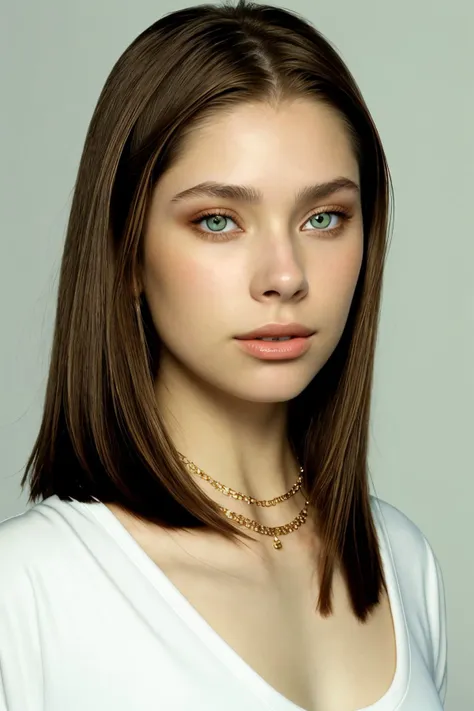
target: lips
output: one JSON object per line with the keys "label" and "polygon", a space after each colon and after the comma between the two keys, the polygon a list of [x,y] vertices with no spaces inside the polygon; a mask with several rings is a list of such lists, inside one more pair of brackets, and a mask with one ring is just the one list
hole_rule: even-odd
{"label": "lips", "polygon": [[268,338],[272,337],[276,338],[281,337],[307,337],[312,335],[316,332],[300,324],[293,323],[289,324],[278,324],[274,323],[265,325],[264,326],[252,331],[236,337],[239,340],[251,340],[259,338]]}

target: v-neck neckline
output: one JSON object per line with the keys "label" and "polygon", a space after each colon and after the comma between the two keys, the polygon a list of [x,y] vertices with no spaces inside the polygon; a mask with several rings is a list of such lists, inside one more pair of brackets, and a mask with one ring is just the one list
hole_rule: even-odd
{"label": "v-neck neckline", "polygon": [[[86,503],[75,500],[71,502],[63,502],[91,513],[123,551],[166,600],[182,620],[232,673],[236,676],[273,711],[308,711],[279,692],[250,666],[214,629],[163,571],[148,555],[117,517],[103,502],[96,499],[91,503]],[[384,572],[386,577],[389,601],[394,625],[396,649],[396,670],[390,686],[383,696],[373,704],[352,711],[395,711],[400,705],[408,690],[411,667],[411,655],[409,637],[400,589],[389,539],[383,520],[383,513],[374,511],[374,518],[379,539]]]}

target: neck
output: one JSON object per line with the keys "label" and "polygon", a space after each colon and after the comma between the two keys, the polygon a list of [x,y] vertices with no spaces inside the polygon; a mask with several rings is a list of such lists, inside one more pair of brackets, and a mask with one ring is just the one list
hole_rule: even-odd
{"label": "neck", "polygon": [[[181,387],[181,380],[165,386],[158,381],[155,388],[163,420],[177,450],[214,480],[240,493],[259,500],[267,500],[283,495],[297,483],[300,466],[286,437],[287,425],[287,403],[248,402],[203,388]],[[224,495],[196,474],[190,471],[190,476],[206,495],[220,505],[242,514],[265,525],[274,526],[288,522],[304,508],[305,496],[301,491],[283,502],[271,507],[250,506],[245,502]]]}

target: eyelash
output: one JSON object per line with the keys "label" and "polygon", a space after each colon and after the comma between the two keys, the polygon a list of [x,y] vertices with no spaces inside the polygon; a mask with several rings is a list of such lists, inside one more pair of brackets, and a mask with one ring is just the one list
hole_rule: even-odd
{"label": "eyelash", "polygon": [[[345,224],[351,219],[351,214],[346,210],[341,208],[333,209],[325,208],[327,209],[317,211],[313,213],[306,219],[305,223],[314,217],[320,214],[325,214],[336,215],[341,218],[340,224],[333,228],[306,230],[304,231],[315,232],[325,234],[329,233],[333,236],[337,235],[343,228]],[[225,210],[218,209],[210,211],[206,211],[191,221],[191,225],[196,225],[200,222],[209,217],[218,216],[228,217],[238,224],[234,216]],[[192,228],[200,235],[204,234],[211,237],[211,241],[229,241],[232,232],[215,232],[203,230],[197,227]]]}

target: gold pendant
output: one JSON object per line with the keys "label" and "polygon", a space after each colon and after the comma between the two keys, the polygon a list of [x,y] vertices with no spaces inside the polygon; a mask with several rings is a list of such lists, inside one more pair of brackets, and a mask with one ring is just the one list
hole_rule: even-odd
{"label": "gold pendant", "polygon": [[273,543],[273,547],[276,549],[280,549],[282,548],[282,544],[279,538],[275,536],[274,539]]}

